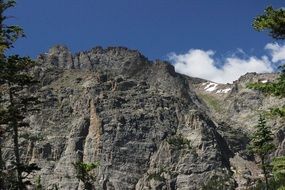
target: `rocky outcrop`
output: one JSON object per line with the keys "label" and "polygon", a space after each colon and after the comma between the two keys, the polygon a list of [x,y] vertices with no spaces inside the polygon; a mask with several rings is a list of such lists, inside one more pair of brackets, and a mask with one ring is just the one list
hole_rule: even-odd
{"label": "rocky outcrop", "polygon": [[[245,187],[252,180],[252,176],[259,172],[250,170],[257,170],[253,161],[244,154],[248,140],[247,132],[253,122],[245,118],[254,109],[259,109],[267,106],[264,102],[272,101],[255,92],[245,89],[243,79],[231,85],[216,85],[201,79],[194,79],[176,73],[173,66],[167,62],[159,61],[152,62],[138,52],[120,47],[113,47],[105,49],[98,47],[89,51],[73,54],[64,46],[55,46],[46,53],[39,56],[37,60],[38,65],[33,71],[40,82],[38,90],[33,90],[43,101],[42,107],[39,112],[28,117],[31,125],[28,132],[37,137],[35,141],[31,142],[21,139],[27,145],[23,147],[28,150],[23,156],[27,162],[36,162],[42,168],[34,177],[41,176],[43,186],[47,189],[51,189],[56,186],[60,189],[82,189],[82,185],[76,177],[76,172],[73,164],[79,161],[86,163],[100,163],[94,172],[95,179],[94,186],[98,189],[114,190],[129,189],[143,190],[148,189],[200,189],[218,177],[225,182],[224,189],[234,189],[241,184]],[[246,173],[249,177],[248,181],[244,182],[244,176],[236,173],[243,172],[247,169],[251,171]],[[279,135],[280,147],[284,140],[284,134],[280,130]],[[279,102],[274,99],[272,105]],[[278,153],[282,154],[282,146]],[[221,105],[217,101],[224,101]]]}
{"label": "rocky outcrop", "polygon": [[271,126],[273,132],[275,137],[275,143],[277,147],[276,152],[271,156],[283,156],[285,147],[284,144],[284,118],[270,116],[269,112],[270,108],[278,107],[284,105],[285,100],[281,98],[264,95],[258,91],[247,88],[247,84],[257,82],[265,83],[274,81],[279,75],[270,73],[261,74],[253,73],[248,73],[236,81],[232,84],[219,84],[208,81],[191,82],[195,88],[195,90],[198,95],[205,103],[209,109],[211,115],[217,123],[218,126],[217,131],[223,136],[227,142],[234,155],[230,160],[231,165],[234,177],[238,185],[237,189],[244,189],[254,183],[255,180],[259,179],[262,175],[256,163],[259,160],[248,154],[247,147],[251,135],[258,120],[260,114],[267,114],[267,125]]}

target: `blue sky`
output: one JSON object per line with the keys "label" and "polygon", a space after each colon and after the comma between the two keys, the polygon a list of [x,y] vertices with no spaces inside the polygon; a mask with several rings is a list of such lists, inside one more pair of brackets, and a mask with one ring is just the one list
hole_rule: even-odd
{"label": "blue sky", "polygon": [[141,51],[146,56],[151,59],[168,59],[169,52],[174,52],[178,54],[186,53],[191,49],[213,50],[217,59],[222,59],[237,52],[238,48],[249,54],[253,54],[257,56],[263,56],[265,45],[273,41],[266,33],[259,33],[253,30],[251,26],[252,21],[255,16],[262,13],[265,7],[269,5],[276,7],[281,7],[285,4],[283,0],[174,0],[54,0],[30,0],[26,1],[22,0],[18,0],[16,8],[14,8],[8,13],[16,17],[9,21],[18,24],[24,28],[27,37],[18,41],[12,53],[17,53],[34,57],[40,53],[45,52],[52,46],[56,44],[63,44],[68,46],[72,52],[87,50],[96,46],[124,46]]}

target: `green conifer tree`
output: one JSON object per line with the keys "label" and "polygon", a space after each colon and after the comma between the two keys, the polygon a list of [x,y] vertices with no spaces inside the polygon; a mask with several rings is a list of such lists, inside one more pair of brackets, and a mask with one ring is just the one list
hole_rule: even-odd
{"label": "green conifer tree", "polygon": [[264,14],[258,16],[254,19],[253,26],[257,31],[262,31],[266,30],[269,31],[270,36],[271,36],[275,39],[285,39],[285,11],[283,8],[277,9],[273,9],[273,7],[271,5],[264,10]]}
{"label": "green conifer tree", "polygon": [[[268,31],[270,36],[278,40],[285,40],[285,8],[273,9],[272,5],[265,9],[264,14],[258,16],[254,19],[253,24],[254,29],[258,31]],[[263,84],[259,83],[250,84],[249,87],[259,90],[266,94],[272,95],[283,98],[285,97],[285,64],[279,68],[281,68],[281,72],[279,77],[276,81],[268,83]],[[282,186],[277,190],[285,189],[284,184],[285,186],[285,156],[279,156],[281,157],[274,158],[271,164],[273,167],[273,175],[278,186]],[[285,105],[281,106],[283,107],[271,108],[271,113],[274,115],[278,115],[285,118]]]}
{"label": "green conifer tree", "polygon": [[[34,66],[34,62],[28,57],[22,57],[18,55],[6,55],[7,50],[11,49],[15,41],[19,38],[24,36],[23,31],[19,26],[11,25],[7,25],[5,21],[9,18],[4,14],[7,9],[15,6],[15,1],[9,0],[0,0],[0,86],[1,90],[0,97],[0,129],[3,139],[3,131],[6,133],[11,133],[13,137],[13,147],[15,172],[16,179],[14,180],[15,184],[7,184],[13,189],[25,189],[25,184],[29,181],[23,181],[24,177],[23,174],[25,171],[25,176],[34,170],[39,169],[35,164],[25,165],[21,160],[19,141],[19,131],[21,127],[25,127],[29,125],[24,120],[28,111],[34,110],[34,105],[38,102],[36,97],[32,97],[29,93],[29,88],[36,82],[30,73],[30,69]],[[1,155],[0,162],[0,167],[2,178],[3,179],[4,164]],[[1,183],[3,187],[0,187],[1,188],[5,189],[5,184],[7,181],[2,181]]]}
{"label": "green conifer tree", "polygon": [[[253,26],[255,30],[260,31],[268,31],[270,36],[271,36],[275,39],[284,40],[285,38],[285,12],[284,8],[276,9],[274,9],[270,6],[265,9],[265,10],[263,15],[260,15],[255,18],[253,22]],[[283,98],[285,97],[285,65],[283,65],[279,67],[281,71],[279,76],[276,81],[268,83],[253,83],[248,85],[249,88],[255,89],[260,91],[266,94],[275,96]],[[272,115],[277,115],[281,117],[285,117],[285,105],[281,105],[283,106],[276,108],[272,108],[271,111],[270,111]]]}
{"label": "green conifer tree", "polygon": [[265,120],[264,116],[260,115],[258,123],[259,124],[255,126],[256,130],[253,134],[251,141],[250,147],[254,154],[255,153],[260,158],[260,162],[261,168],[263,172],[265,180],[266,190],[270,189],[269,188],[269,172],[270,174],[269,167],[269,163],[268,156],[275,148],[274,144],[272,143],[273,139],[273,135],[270,129],[266,124],[266,120]]}
{"label": "green conifer tree", "polygon": [[99,162],[93,163],[75,162],[77,163],[73,163],[73,165],[76,171],[76,175],[77,179],[78,179],[83,182],[84,188],[84,190],[95,190],[95,188],[93,184],[95,180],[95,175],[91,173],[93,169],[94,169],[99,166]]}
{"label": "green conifer tree", "polygon": [[274,158],[271,164],[273,168],[273,173],[272,171],[276,184],[277,182],[277,186],[278,190],[282,188],[284,188],[285,190],[285,157],[283,156],[279,157]]}

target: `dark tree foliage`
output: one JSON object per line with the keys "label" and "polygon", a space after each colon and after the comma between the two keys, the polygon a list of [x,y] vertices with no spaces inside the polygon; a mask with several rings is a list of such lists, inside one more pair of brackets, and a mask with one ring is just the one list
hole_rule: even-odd
{"label": "dark tree foliage", "polygon": [[[258,31],[269,31],[269,35],[276,39],[284,40],[285,38],[285,10],[282,8],[278,9],[274,9],[270,6],[265,9],[265,10],[263,15],[260,15],[255,18],[253,24],[254,29]],[[276,81],[268,83],[253,83],[248,85],[249,88],[253,89],[258,90],[268,95],[271,95],[283,98],[285,97],[285,65],[284,65],[280,67],[280,76],[278,77]],[[281,106],[283,107],[276,108],[272,108],[270,112],[271,112],[272,115],[277,115],[281,117],[285,117],[285,105]]]}
{"label": "dark tree foliage", "polygon": [[99,163],[89,163],[91,164],[81,162],[77,162],[73,164],[73,165],[76,171],[76,175],[77,179],[78,179],[83,182],[85,190],[94,190],[93,182],[95,181],[95,176],[90,172],[97,167],[98,167]]}
{"label": "dark tree foliage", "polygon": [[251,141],[250,148],[252,152],[259,156],[259,157],[261,161],[260,165],[264,175],[266,188],[268,190],[269,188],[269,175],[270,171],[268,155],[276,148],[272,142],[273,140],[273,135],[270,129],[266,124],[266,120],[265,120],[264,116],[260,115],[258,123],[259,124],[255,126],[256,130],[253,134]]}
{"label": "dark tree foliage", "polygon": [[285,157],[283,156],[279,157],[274,158],[271,164],[273,168],[273,173],[274,179],[276,183],[278,188],[282,187],[285,188]]}
{"label": "dark tree foliage", "polygon": [[264,94],[276,96],[282,98],[284,98],[285,96],[285,72],[282,71],[276,81],[269,83],[252,83],[247,86],[252,89],[258,90],[264,93]]}
{"label": "dark tree foliage", "polygon": [[[259,16],[254,19],[253,26],[257,31],[262,31],[266,30],[269,31],[269,35],[278,40],[285,40],[285,12],[284,8],[274,9],[271,6],[265,9],[264,14]],[[272,95],[283,98],[285,97],[285,65],[280,67],[281,72],[279,78],[275,82],[263,84],[259,83],[250,84],[249,86],[254,89],[260,90],[266,94]],[[274,158],[272,163],[274,180],[273,181],[275,189],[279,188],[280,190],[285,188],[285,155],[280,157]],[[280,107],[276,108],[271,108],[270,112],[274,115],[278,115],[285,118],[285,104]]]}
{"label": "dark tree foliage", "polygon": [[6,51],[13,47],[13,43],[19,38],[24,36],[23,31],[20,27],[12,25],[6,25],[5,21],[9,18],[4,14],[7,9],[15,6],[15,1],[9,0],[0,0],[0,90],[0,141],[8,134],[12,134],[13,140],[14,168],[10,169],[6,169],[1,153],[2,147],[2,142],[0,148],[0,189],[25,189],[26,185],[31,183],[29,181],[24,179],[32,172],[39,169],[36,164],[25,165],[21,160],[19,141],[19,130],[23,127],[30,126],[26,121],[25,123],[25,118],[28,112],[35,110],[35,106],[38,102],[37,98],[30,95],[29,88],[35,84],[35,81],[29,70],[36,64],[28,57],[22,57],[18,55],[12,55],[6,56]]}
{"label": "dark tree foliage", "polygon": [[270,35],[275,39],[285,39],[285,10],[282,8],[278,9],[274,9],[272,8],[274,7],[270,6],[265,9],[264,14],[259,16],[254,19],[253,26],[257,31],[261,31],[268,30]]}

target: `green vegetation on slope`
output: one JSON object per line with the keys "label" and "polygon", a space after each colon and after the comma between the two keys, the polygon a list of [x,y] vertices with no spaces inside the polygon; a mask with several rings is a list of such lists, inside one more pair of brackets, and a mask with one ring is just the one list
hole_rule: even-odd
{"label": "green vegetation on slope", "polygon": [[213,110],[214,112],[221,113],[223,112],[223,107],[219,100],[213,96],[209,94],[199,94],[199,95],[209,108]]}

